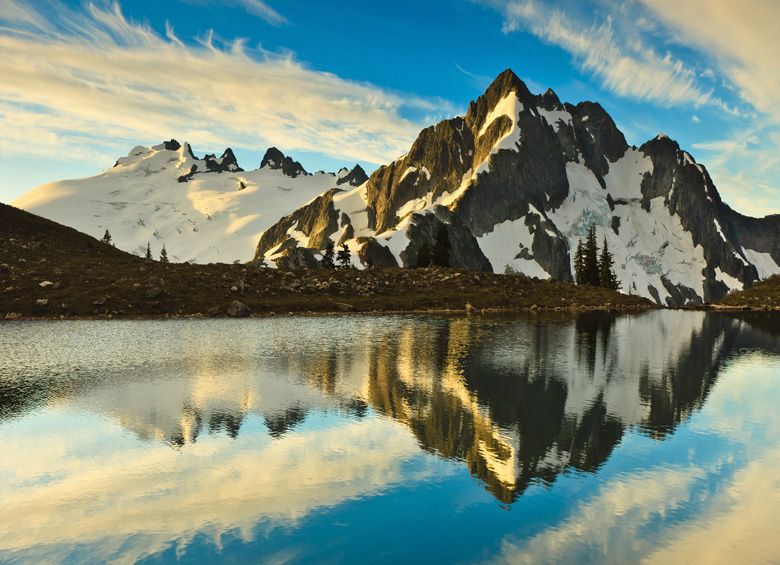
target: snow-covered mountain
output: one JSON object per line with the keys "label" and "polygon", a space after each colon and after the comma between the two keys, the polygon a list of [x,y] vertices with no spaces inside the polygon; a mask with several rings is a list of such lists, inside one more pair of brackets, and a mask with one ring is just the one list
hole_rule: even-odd
{"label": "snow-covered mountain", "polygon": [[562,103],[552,90],[535,96],[510,69],[499,75],[483,95],[471,103],[465,116],[448,119],[422,131],[408,153],[374,172],[367,182],[350,190],[332,188],[264,232],[257,247],[256,259],[308,265],[329,240],[350,246],[355,264],[415,266],[422,244],[431,245],[435,233],[444,225],[451,241],[453,266],[502,272],[508,269],[539,277],[571,280],[573,249],[594,223],[600,244],[605,237],[615,257],[616,269],[623,291],[646,296],[665,306],[708,302],[780,271],[780,215],[757,219],[741,215],[723,203],[707,170],[670,138],[662,134],[638,147],[630,147],[610,116],[597,102]]}
{"label": "snow-covered mountain", "polygon": [[258,170],[246,171],[240,168],[232,151],[228,148],[218,159],[214,154],[196,158],[188,144],[172,140],[153,147],[136,147],[125,157],[119,159],[113,167],[94,177],[56,182],[40,186],[13,202],[15,206],[100,238],[108,228],[116,246],[124,250],[140,254],[144,253],[149,242],[156,257],[164,243],[170,257],[175,261],[212,262],[248,261],[252,258],[260,235],[277,220],[328,189],[339,186],[351,188],[364,182],[368,178],[362,168],[344,169],[335,174],[325,173],[308,174],[301,165],[274,148],[268,149]]}

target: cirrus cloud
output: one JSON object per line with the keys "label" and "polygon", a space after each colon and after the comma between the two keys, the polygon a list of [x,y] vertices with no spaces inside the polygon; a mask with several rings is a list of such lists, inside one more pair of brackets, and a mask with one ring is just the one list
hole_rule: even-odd
{"label": "cirrus cloud", "polygon": [[[289,54],[279,54],[248,46],[244,40],[222,41],[211,33],[195,42],[184,42],[169,25],[165,34],[126,19],[118,3],[100,5],[86,4],[82,13],[54,4],[58,17],[49,19],[16,0],[3,0],[0,16],[0,74],[14,79],[0,82],[0,128],[4,133],[0,153],[60,157],[75,147],[83,157],[110,159],[139,143],[150,143],[175,136],[199,146],[218,149],[227,145],[249,149],[275,144],[287,150],[311,151],[348,159],[380,164],[404,152],[421,128],[424,118],[452,111],[450,103],[395,92],[308,68]],[[419,115],[419,120],[405,117]]]}

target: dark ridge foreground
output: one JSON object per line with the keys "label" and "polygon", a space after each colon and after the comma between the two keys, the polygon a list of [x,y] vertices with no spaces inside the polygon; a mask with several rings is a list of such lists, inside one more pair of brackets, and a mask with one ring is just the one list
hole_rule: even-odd
{"label": "dark ridge foreground", "polygon": [[780,311],[780,275],[775,275],[771,277],[755,284],[751,287],[742,291],[732,293],[723,298],[715,307],[719,309],[773,310]]}
{"label": "dark ridge foreground", "polygon": [[295,312],[347,312],[445,310],[466,310],[469,303],[475,311],[496,309],[515,310],[523,309],[634,310],[654,307],[648,300],[601,289],[533,279],[518,275],[503,275],[447,269],[402,269],[281,271],[248,265],[220,264],[203,265],[169,264],[146,260],[102,243],[83,233],[0,203],[0,319],[86,317],[240,316]]}

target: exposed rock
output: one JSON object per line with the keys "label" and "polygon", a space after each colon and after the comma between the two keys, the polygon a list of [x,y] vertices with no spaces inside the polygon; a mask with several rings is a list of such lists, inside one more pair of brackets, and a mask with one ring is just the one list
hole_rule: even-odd
{"label": "exposed rock", "polygon": [[204,157],[208,171],[221,173],[224,172],[241,172],[244,170],[238,166],[237,160],[231,148],[227,148],[218,160],[213,154],[206,154]]}
{"label": "exposed rock", "polygon": [[43,280],[45,281],[40,282],[38,286],[45,289],[46,288],[52,287],[54,284],[53,282],[47,280]]}
{"label": "exposed rock", "polygon": [[194,163],[191,167],[189,172],[185,174],[180,175],[177,180],[181,183],[186,182],[187,182],[196,174],[198,170],[198,166]]}
{"label": "exposed rock", "polygon": [[294,229],[309,237],[309,246],[313,249],[324,249],[331,235],[339,229],[338,216],[333,205],[333,196],[342,191],[338,189],[331,189],[294,213],[283,218],[276,224],[263,233],[258,244],[255,257],[256,260],[263,258],[267,252],[273,249],[289,239],[288,231]]}
{"label": "exposed rock", "polygon": [[347,174],[337,180],[337,186],[339,186],[346,183],[354,187],[360,186],[368,180],[368,176],[362,167],[357,163],[354,168]]}
{"label": "exposed rock", "polygon": [[418,253],[423,245],[427,245],[431,250],[440,226],[444,226],[447,231],[451,248],[450,259],[450,267],[489,271],[493,269],[481,250],[473,234],[455,217],[445,207],[437,207],[434,214],[415,215],[407,233],[410,242],[408,246],[400,255],[404,267],[418,267]]}
{"label": "exposed rock", "polygon": [[44,307],[48,306],[49,302],[49,300],[44,298],[42,299],[37,299],[35,303],[37,307],[38,306],[40,307]]}
{"label": "exposed rock", "polygon": [[177,151],[181,148],[181,144],[175,139],[171,139],[171,140],[163,142],[164,146],[165,149],[171,151]]}
{"label": "exposed rock", "polygon": [[248,317],[251,313],[249,307],[243,303],[237,300],[233,300],[230,304],[227,309],[227,315],[231,317]]}
{"label": "exposed rock", "polygon": [[281,151],[274,147],[270,147],[266,152],[261,162],[260,168],[267,167],[271,169],[280,170],[287,176],[294,178],[298,176],[307,174],[302,165],[298,162],[284,155]]}
{"label": "exposed rock", "polygon": [[388,268],[399,267],[395,258],[388,248],[378,243],[375,238],[358,238],[358,243],[362,245],[358,252],[358,257],[364,266],[372,268]]}
{"label": "exposed rock", "polygon": [[279,269],[293,270],[308,269],[319,269],[321,265],[314,255],[314,251],[308,248],[297,247],[295,240],[288,240],[282,247],[279,254],[274,256],[273,260]]}

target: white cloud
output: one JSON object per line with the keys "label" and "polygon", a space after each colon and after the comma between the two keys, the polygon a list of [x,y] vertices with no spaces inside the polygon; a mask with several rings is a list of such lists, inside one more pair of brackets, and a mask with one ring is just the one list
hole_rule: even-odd
{"label": "white cloud", "polygon": [[270,23],[276,25],[287,23],[286,18],[280,14],[266,3],[261,0],[236,0],[236,3],[240,5],[248,12],[258,16]]}
{"label": "white cloud", "polygon": [[56,23],[50,23],[20,2],[4,0],[0,17],[0,75],[14,79],[0,81],[0,128],[4,133],[0,148],[4,154],[69,155],[76,150],[87,159],[99,154],[109,161],[138,143],[153,143],[173,136],[216,151],[228,145],[261,151],[267,145],[277,145],[285,150],[308,150],[339,158],[382,163],[404,152],[422,125],[401,116],[433,114],[453,110],[448,103],[390,92],[369,84],[346,80],[330,73],[311,70],[292,57],[247,47],[242,39],[222,44],[210,34],[195,44],[184,43],[169,26],[166,38],[146,26],[126,20],[117,3],[105,8],[87,4],[86,13],[72,12],[60,5]]}
{"label": "white cloud", "polygon": [[[534,0],[488,0],[489,4],[505,15],[504,29],[506,33],[522,30],[528,31],[544,41],[562,48],[572,54],[581,69],[598,77],[602,82],[603,86],[616,94],[668,106],[684,103],[696,106],[711,105],[727,109],[726,104],[709,90],[701,88],[697,82],[698,71],[668,53],[660,53],[643,42],[640,35],[634,33],[630,40],[623,33],[622,26],[616,25],[613,16],[608,17],[601,23],[586,24],[564,11]],[[631,25],[635,31],[638,20],[641,28],[651,28],[650,22],[635,19]]]}
{"label": "white cloud", "polygon": [[279,26],[289,23],[285,17],[263,0],[221,0],[217,2],[213,0],[180,0],[186,3],[200,5],[214,5],[218,7],[229,5],[236,6],[241,8],[248,13],[259,17],[272,25]]}
{"label": "white cloud", "polygon": [[641,0],[646,7],[675,33],[674,40],[698,49],[714,58],[719,69],[737,89],[743,100],[760,111],[773,116],[780,123],[780,61],[777,56],[780,51],[780,35],[777,31],[780,14],[776,0],[753,0],[739,3],[726,1],[696,0],[681,2],[674,0]]}

